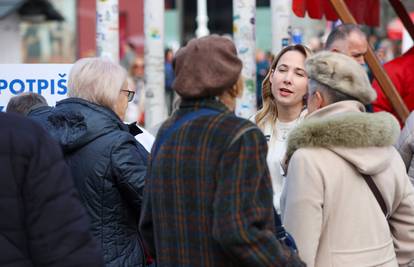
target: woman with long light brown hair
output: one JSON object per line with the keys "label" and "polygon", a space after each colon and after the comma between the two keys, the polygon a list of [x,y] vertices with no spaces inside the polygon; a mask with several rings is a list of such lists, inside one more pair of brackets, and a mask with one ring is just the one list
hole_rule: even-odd
{"label": "woman with long light brown hair", "polygon": [[283,172],[280,163],[284,156],[286,149],[287,139],[290,131],[298,125],[303,119],[306,114],[306,96],[308,79],[304,67],[305,60],[312,52],[303,45],[298,44],[283,48],[279,54],[274,59],[262,84],[262,92],[263,106],[254,117],[254,121],[263,132],[267,139],[269,147],[267,158],[268,167],[271,175],[274,194],[274,206],[278,212],[280,208],[280,197],[283,186]]}

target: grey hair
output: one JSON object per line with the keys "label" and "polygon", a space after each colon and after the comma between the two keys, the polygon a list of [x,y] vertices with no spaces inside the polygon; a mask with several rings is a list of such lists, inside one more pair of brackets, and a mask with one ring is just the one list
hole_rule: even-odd
{"label": "grey hair", "polygon": [[84,58],[78,60],[73,66],[70,72],[68,83],[68,96],[81,98],[96,104],[101,105],[114,110],[120,92],[127,84],[127,74],[126,70],[116,63],[106,58]]}
{"label": "grey hair", "polygon": [[308,84],[308,95],[310,96],[314,94],[318,91],[323,95],[325,100],[328,104],[332,104],[337,102],[344,101],[352,100],[361,102],[360,101],[354,97],[351,96],[343,93],[327,85],[321,83],[313,79],[309,79]]}
{"label": "grey hair", "polygon": [[15,96],[10,99],[6,108],[6,112],[9,113],[18,113],[23,115],[25,116],[30,113],[29,112],[38,107],[44,106],[48,106],[48,104],[46,100],[42,95],[36,93],[30,92],[26,92],[28,93],[23,93],[19,95]]}
{"label": "grey hair", "polygon": [[361,30],[359,26],[354,24],[341,24],[331,31],[327,38],[325,45],[325,50],[330,50],[332,46],[335,42],[339,40],[343,40],[347,39],[349,35],[353,32],[360,34],[365,37],[365,33]]}

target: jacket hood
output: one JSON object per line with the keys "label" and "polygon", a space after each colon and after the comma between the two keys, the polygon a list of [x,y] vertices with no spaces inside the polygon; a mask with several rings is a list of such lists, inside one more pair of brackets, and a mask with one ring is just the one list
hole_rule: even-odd
{"label": "jacket hood", "polygon": [[388,166],[389,157],[394,156],[390,150],[394,150],[392,146],[396,141],[400,132],[398,121],[390,114],[385,112],[375,113],[365,113],[363,105],[356,101],[342,101],[325,107],[309,115],[307,119],[295,129],[292,132],[289,137],[286,158],[287,162],[296,150],[300,148],[311,147],[319,147],[329,149],[353,165],[362,173],[371,174],[382,170]]}
{"label": "jacket hood", "polygon": [[53,137],[58,140],[65,152],[69,152],[80,148],[99,137],[114,131],[115,130],[121,130],[128,131],[128,128],[112,110],[79,98],[69,98],[62,101],[58,102],[52,113],[48,118],[48,127]]}

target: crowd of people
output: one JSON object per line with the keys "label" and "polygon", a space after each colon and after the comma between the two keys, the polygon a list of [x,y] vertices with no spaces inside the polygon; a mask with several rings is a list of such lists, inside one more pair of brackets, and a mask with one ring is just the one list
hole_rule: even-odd
{"label": "crowd of people", "polygon": [[[6,220],[0,224],[0,265],[5,266],[346,266],[414,266],[414,138],[412,133],[414,115],[410,116],[401,134],[399,121],[389,112],[370,113],[366,111],[372,103],[376,112],[379,92],[372,87],[364,66],[368,45],[367,38],[356,25],[340,25],[329,35],[323,51],[315,53],[301,44],[287,46],[275,55],[263,75],[261,95],[262,106],[249,121],[234,114],[236,100],[243,92],[242,64],[234,44],[229,38],[213,35],[191,40],[171,57],[167,51],[174,77],[168,81],[169,89],[180,97],[179,106],[161,126],[150,150],[137,138],[143,131],[134,124],[125,124],[128,104],[136,99],[138,78],[133,82],[123,67],[107,59],[97,58],[82,58],[73,65],[68,82],[68,98],[51,108],[41,96],[29,93],[12,98],[7,107],[7,113],[21,114],[0,114],[1,128],[0,164],[2,175],[0,211]],[[397,74],[402,92],[409,87],[409,78]],[[138,75],[142,73],[143,61],[135,61]]]}

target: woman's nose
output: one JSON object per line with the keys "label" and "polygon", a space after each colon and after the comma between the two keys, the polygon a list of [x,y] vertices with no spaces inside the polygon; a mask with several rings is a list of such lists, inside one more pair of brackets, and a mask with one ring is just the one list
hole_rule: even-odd
{"label": "woman's nose", "polygon": [[287,84],[290,84],[292,81],[292,74],[289,70],[288,72],[286,72],[283,78],[283,82]]}

